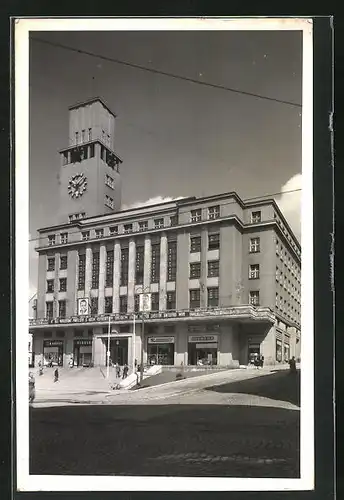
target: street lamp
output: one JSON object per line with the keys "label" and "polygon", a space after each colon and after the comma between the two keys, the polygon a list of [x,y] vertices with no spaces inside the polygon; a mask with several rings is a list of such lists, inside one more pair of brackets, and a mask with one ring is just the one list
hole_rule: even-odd
{"label": "street lamp", "polygon": [[[140,382],[142,385],[143,379],[144,370],[143,366],[144,344],[144,325],[145,325],[144,321],[145,317],[144,315],[148,308],[150,310],[150,306],[147,307],[147,303],[146,303],[142,305],[142,310],[140,310],[141,314],[141,352],[140,373]],[[145,287],[141,286],[136,289],[137,293],[139,293],[139,295],[144,295],[149,294],[150,290],[150,286],[149,285]],[[141,309],[140,304],[139,302],[139,309]],[[141,290],[140,292],[137,290]]]}

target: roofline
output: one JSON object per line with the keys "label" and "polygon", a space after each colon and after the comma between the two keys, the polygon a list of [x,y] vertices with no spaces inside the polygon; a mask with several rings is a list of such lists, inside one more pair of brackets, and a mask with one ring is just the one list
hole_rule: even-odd
{"label": "roofline", "polygon": [[97,96],[96,97],[87,99],[87,100],[79,102],[75,104],[68,107],[69,112],[70,111],[74,109],[76,109],[84,105],[93,103],[99,101],[115,119],[117,116],[109,107],[104,101],[101,97]]}

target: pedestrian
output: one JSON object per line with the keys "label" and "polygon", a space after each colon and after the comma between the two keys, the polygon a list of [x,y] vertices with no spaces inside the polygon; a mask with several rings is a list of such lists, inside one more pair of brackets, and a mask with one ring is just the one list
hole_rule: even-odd
{"label": "pedestrian", "polygon": [[123,368],[123,379],[127,378],[128,373],[129,369],[128,365],[127,364],[126,362]]}
{"label": "pedestrian", "polygon": [[43,367],[41,362],[40,360],[38,364],[39,370],[39,376],[43,375]]}
{"label": "pedestrian", "polygon": [[70,356],[69,367],[72,368],[74,367],[74,360],[73,355]]}
{"label": "pedestrian", "polygon": [[120,378],[121,374],[121,368],[117,362],[116,365],[116,377],[119,378]]}
{"label": "pedestrian", "polygon": [[54,372],[54,382],[58,382],[59,378],[59,372],[57,367]]}
{"label": "pedestrian", "polygon": [[137,364],[137,360],[136,358],[134,362],[135,372],[137,371],[137,367],[138,363]]}
{"label": "pedestrian", "polygon": [[264,357],[262,354],[260,357],[260,365],[262,369],[264,365]]}
{"label": "pedestrian", "polygon": [[35,380],[34,376],[32,372],[30,372],[29,375],[29,402],[31,403],[34,401],[35,397]]}
{"label": "pedestrian", "polygon": [[289,365],[291,374],[292,373],[296,373],[296,363],[295,358],[293,355],[292,359],[289,360]]}

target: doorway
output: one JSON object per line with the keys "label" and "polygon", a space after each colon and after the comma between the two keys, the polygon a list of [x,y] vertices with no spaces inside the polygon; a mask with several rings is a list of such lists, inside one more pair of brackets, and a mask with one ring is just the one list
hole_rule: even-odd
{"label": "doorway", "polygon": [[118,339],[114,338],[110,340],[110,358],[113,364],[118,363],[121,367],[128,363],[128,338],[122,338]]}

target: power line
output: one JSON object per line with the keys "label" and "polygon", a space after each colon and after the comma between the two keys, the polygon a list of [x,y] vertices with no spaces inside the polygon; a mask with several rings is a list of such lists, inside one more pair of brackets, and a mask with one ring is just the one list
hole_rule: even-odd
{"label": "power line", "polygon": [[162,75],[168,77],[208,87],[227,91],[238,94],[278,103],[300,108],[302,108],[302,104],[270,97],[254,93],[243,91],[222,85],[202,81],[188,77],[186,77],[172,73],[159,70],[117,59],[73,47],[58,43],[42,39],[38,37],[32,37],[31,40],[65,50],[74,52],[103,60],[109,62],[156,74]]}
{"label": "power line", "polygon": [[[268,198],[266,199],[272,198],[276,196],[282,196],[280,195],[295,193],[303,190],[299,187],[298,189],[294,189],[267,194],[265,195],[248,198],[245,198],[245,202],[251,201],[260,200],[264,201],[263,198]],[[79,234],[82,229],[77,229],[79,230],[69,231],[67,235]],[[221,206],[226,206],[231,205],[237,203],[235,199],[234,201],[230,201],[222,204]],[[29,242],[38,241],[42,238],[36,237],[37,238],[32,238],[27,241]],[[121,212],[115,212],[111,215],[117,215]],[[138,207],[138,209],[144,208],[145,206],[144,204],[142,207]],[[128,237],[131,234],[136,234],[134,233],[128,233]],[[161,204],[156,204],[157,208]],[[102,216],[100,214],[97,218]],[[106,214],[107,217],[110,214]],[[84,230],[87,231],[86,227]],[[173,201],[171,199],[171,204]],[[117,236],[116,234],[112,236]],[[203,221],[198,221],[201,222]],[[179,226],[174,226],[177,227]],[[88,241],[90,240],[85,240]]]}

